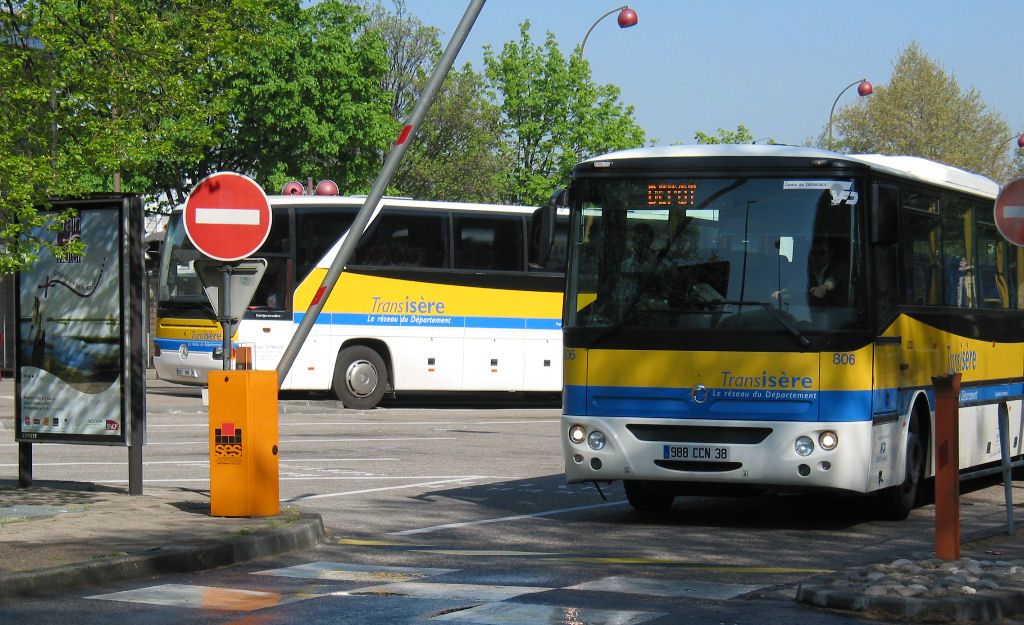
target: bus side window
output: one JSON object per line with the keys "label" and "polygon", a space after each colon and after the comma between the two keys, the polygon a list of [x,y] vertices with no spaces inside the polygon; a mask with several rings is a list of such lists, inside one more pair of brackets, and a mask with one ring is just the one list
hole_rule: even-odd
{"label": "bus side window", "polygon": [[363,237],[355,253],[353,264],[368,266],[397,266],[443,268],[446,262],[445,250],[447,246],[445,214],[435,212],[414,214],[386,208],[378,217],[369,230]]}
{"label": "bus side window", "polygon": [[455,269],[466,269],[512,271],[520,271],[524,269],[523,218],[516,216],[496,215],[492,216],[474,215],[470,216],[456,215],[454,221],[456,248]]}
{"label": "bus side window", "polygon": [[999,233],[994,224],[978,223],[977,246],[978,269],[977,276],[979,306],[985,308],[1010,308],[1010,299],[1007,266],[1009,244]]}
{"label": "bus side window", "polygon": [[942,268],[939,261],[938,216],[914,210],[912,211],[904,209],[901,230],[901,250],[902,264],[901,269],[903,290],[902,303],[909,305],[937,305],[940,301]]}

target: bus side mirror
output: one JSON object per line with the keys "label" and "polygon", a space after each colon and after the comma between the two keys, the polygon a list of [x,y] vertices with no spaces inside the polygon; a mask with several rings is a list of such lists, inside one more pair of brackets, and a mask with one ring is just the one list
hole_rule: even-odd
{"label": "bus side mirror", "polygon": [[553,194],[548,205],[539,208],[534,211],[531,222],[531,230],[530,261],[531,265],[538,267],[545,267],[550,259],[555,237],[558,208],[567,204],[567,192],[562,188]]}
{"label": "bus side mirror", "polygon": [[899,239],[899,224],[900,192],[898,186],[887,184],[874,184],[872,188],[871,216],[871,242],[877,244],[896,244]]}

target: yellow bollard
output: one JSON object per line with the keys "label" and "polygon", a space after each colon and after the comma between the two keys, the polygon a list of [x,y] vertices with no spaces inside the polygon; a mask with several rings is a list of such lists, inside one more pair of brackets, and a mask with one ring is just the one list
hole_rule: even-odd
{"label": "yellow bollard", "polygon": [[280,509],[279,494],[277,371],[259,371],[249,370],[213,372],[209,375],[210,516],[240,517],[277,515]]}

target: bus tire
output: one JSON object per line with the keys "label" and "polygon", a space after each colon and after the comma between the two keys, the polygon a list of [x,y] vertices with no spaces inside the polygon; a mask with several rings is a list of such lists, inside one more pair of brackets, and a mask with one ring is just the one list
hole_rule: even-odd
{"label": "bus tire", "polygon": [[370,347],[359,345],[342,348],[336,363],[332,386],[333,392],[346,408],[366,410],[376,407],[384,394],[388,377],[387,367],[382,357]]}
{"label": "bus tire", "polygon": [[631,506],[638,512],[660,512],[670,510],[675,497],[672,493],[650,489],[643,482],[635,480],[624,480],[624,487],[627,499]]}
{"label": "bus tire", "polygon": [[904,520],[913,509],[917,503],[924,479],[925,463],[925,452],[920,436],[913,423],[912,427],[908,433],[905,457],[905,477],[903,482],[899,485],[887,488],[879,493],[879,516],[884,519],[891,520]]}

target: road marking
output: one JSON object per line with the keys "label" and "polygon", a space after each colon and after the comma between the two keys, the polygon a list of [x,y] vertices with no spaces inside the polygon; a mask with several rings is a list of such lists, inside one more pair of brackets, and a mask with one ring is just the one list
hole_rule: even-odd
{"label": "road marking", "polygon": [[449,612],[433,617],[432,621],[455,621],[487,625],[533,625],[539,623],[563,623],[570,624],[585,623],[589,625],[638,625],[665,616],[667,613],[623,610],[608,610],[562,606],[533,605],[513,603],[489,603],[477,607]]}
{"label": "road marking", "polygon": [[369,493],[420,487],[427,487],[487,479],[494,479],[487,476],[467,476],[463,478],[433,481],[389,487],[385,487],[316,495],[305,495],[293,498],[281,500],[284,503],[294,503],[308,500],[348,496]]}
{"label": "road marking", "polygon": [[544,557],[557,556],[562,554],[555,552],[539,552],[504,550],[470,550],[448,549],[424,548],[407,548],[406,551],[446,555],[452,555],[476,557]]}
{"label": "road marking", "polygon": [[389,535],[412,535],[440,531],[450,529],[480,525],[513,521],[536,517],[541,517],[579,511],[626,505],[626,501],[621,501],[552,510],[520,515],[448,524],[389,533]]}
{"label": "road marking", "polygon": [[361,588],[343,592],[348,596],[375,595],[398,595],[408,597],[426,599],[441,599],[482,602],[496,602],[518,597],[522,595],[550,591],[545,587],[527,587],[477,584],[461,584],[453,583],[445,584],[414,582],[398,582],[383,585]]}
{"label": "road marking", "polygon": [[409,581],[454,572],[458,569],[411,567],[400,567],[376,565],[362,565],[358,564],[320,561],[288,567],[255,572],[252,574],[259,575],[309,579],[317,579],[388,582]]}
{"label": "road marking", "polygon": [[133,590],[92,596],[86,598],[93,599],[212,610],[253,611],[321,596],[322,594],[299,593],[288,595],[278,593],[242,590],[226,588],[172,584],[168,584]]}
{"label": "road marking", "polygon": [[767,574],[818,574],[833,573],[833,570],[809,568],[775,567],[767,567],[705,564],[697,562],[665,558],[627,557],[602,557],[568,556],[553,559],[565,562],[573,562],[593,564],[600,564],[623,565],[629,564],[650,565],[671,565],[689,569],[723,572]]}
{"label": "road marking", "polygon": [[[442,485],[454,483],[461,483],[483,479],[495,479],[488,476],[473,476],[459,477],[437,476],[304,476],[293,477],[279,477],[279,481],[283,482],[292,481],[308,481],[341,480],[359,481],[364,480],[403,480],[433,478],[443,478],[436,481],[344,492],[318,495],[306,495],[291,499],[281,499],[282,504],[306,500],[401,489],[424,486]],[[209,482],[209,478],[161,478],[159,479],[143,479],[144,484],[169,483],[204,483]],[[125,479],[119,480],[97,480],[97,483],[106,484],[124,484],[129,482]]]}
{"label": "road marking", "polygon": [[[283,438],[279,440],[279,445],[291,444],[289,445],[312,443],[349,442],[361,443],[374,442],[430,441],[445,441],[458,440],[453,437],[401,437],[379,438],[369,438],[354,437],[350,438],[338,438],[334,439],[324,438]],[[169,442],[148,442],[146,446],[174,446],[197,445],[205,445],[209,443],[207,438],[189,441]]]}
{"label": "road marking", "polygon": [[763,585],[754,585],[719,583],[689,580],[669,579],[652,579],[618,576],[613,576],[568,587],[567,589],[593,591],[648,595],[679,598],[680,597],[719,600],[727,600],[767,587]]}

